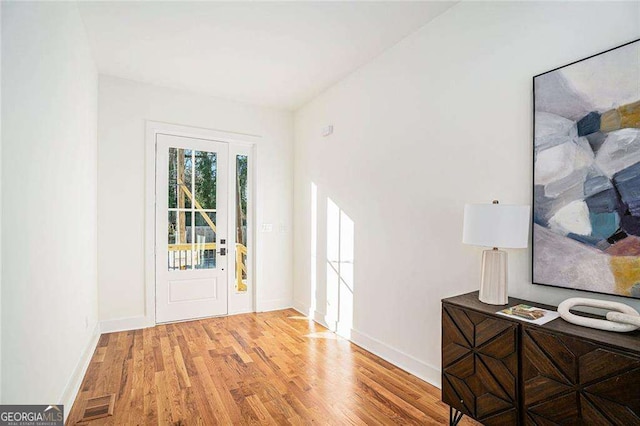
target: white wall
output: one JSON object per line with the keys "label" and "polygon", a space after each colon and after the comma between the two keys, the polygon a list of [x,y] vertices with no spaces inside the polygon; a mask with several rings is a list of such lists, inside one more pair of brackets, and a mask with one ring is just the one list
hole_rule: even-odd
{"label": "white wall", "polygon": [[[0,5],[0,383],[2,383],[2,53],[2,5]],[[0,403],[2,400],[2,385],[0,385]]]}
{"label": "white wall", "polygon": [[[0,4],[0,384],[2,384],[2,301],[1,297],[2,291],[2,243],[1,245],[2,237],[2,198],[1,194],[2,184],[2,159],[1,155],[2,151],[2,101],[2,83],[1,85],[2,77],[2,57],[1,53],[2,39],[2,8]],[[0,385],[0,403],[2,400],[2,386]]]}
{"label": "white wall", "polygon": [[[355,223],[355,285],[354,340],[373,349],[434,383],[439,383],[440,351],[440,299],[479,288],[481,249],[461,244],[462,216],[464,202],[487,202],[495,198],[507,203],[531,204],[532,127],[532,76],[617,45],[640,37],[640,3],[553,3],[489,3],[465,2],[458,4],[299,110],[295,115],[294,302],[302,310],[312,305],[310,235],[310,182],[318,186],[317,304],[322,318],[326,304],[326,200],[329,196]],[[510,295],[554,304],[578,292],[530,284],[530,250],[510,251]],[[321,128],[332,123],[336,133],[323,139]],[[618,299],[639,308],[638,301]]]}
{"label": "white wall", "polygon": [[[101,75],[99,80],[98,217],[98,231],[100,319],[109,322],[109,327],[124,328],[144,324],[145,308],[144,230],[145,220],[145,120],[257,135],[262,137],[258,143],[257,196],[257,224],[273,223],[273,233],[257,233],[257,263],[256,267],[258,311],[291,306],[292,294],[292,172],[292,113],[283,111],[257,107],[177,90],[169,89]],[[281,233],[280,223],[285,227]]]}
{"label": "white wall", "polygon": [[77,7],[72,3],[2,3],[2,9],[2,250],[2,403],[69,403],[75,392],[78,371],[96,337],[97,311],[97,131],[97,75]]}

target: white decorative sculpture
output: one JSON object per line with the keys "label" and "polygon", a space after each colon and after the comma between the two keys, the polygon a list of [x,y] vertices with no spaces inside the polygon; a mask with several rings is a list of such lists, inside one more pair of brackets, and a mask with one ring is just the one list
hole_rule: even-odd
{"label": "white decorative sculpture", "polygon": [[[640,313],[633,308],[625,304],[621,303],[602,300],[585,298],[571,298],[562,302],[558,307],[558,312],[563,319],[569,322],[582,326],[599,329],[607,331],[622,332],[629,332],[640,328]],[[606,314],[606,320],[591,318],[576,315],[571,313],[569,310],[577,306],[592,307],[613,310]]]}

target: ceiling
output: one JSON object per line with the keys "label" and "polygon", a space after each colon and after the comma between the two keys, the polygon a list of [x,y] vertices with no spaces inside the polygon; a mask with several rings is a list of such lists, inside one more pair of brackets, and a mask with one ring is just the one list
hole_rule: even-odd
{"label": "ceiling", "polygon": [[144,2],[83,2],[79,4],[95,59],[100,73],[170,87],[267,106],[292,109],[303,105],[322,91],[452,6],[456,2],[358,2]]}

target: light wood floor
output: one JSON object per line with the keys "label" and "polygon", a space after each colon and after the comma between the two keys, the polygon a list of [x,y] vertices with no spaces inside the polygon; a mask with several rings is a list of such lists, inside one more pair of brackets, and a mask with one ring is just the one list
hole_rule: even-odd
{"label": "light wood floor", "polygon": [[90,425],[139,425],[148,424],[177,425],[252,424],[447,424],[449,407],[439,401],[441,392],[436,388],[341,338],[301,316],[294,309],[269,313],[249,314],[157,326],[148,329],[102,335],[76,400],[69,415],[67,425],[73,425],[81,418],[84,402],[88,398],[114,393],[117,397],[113,417],[91,421]]}

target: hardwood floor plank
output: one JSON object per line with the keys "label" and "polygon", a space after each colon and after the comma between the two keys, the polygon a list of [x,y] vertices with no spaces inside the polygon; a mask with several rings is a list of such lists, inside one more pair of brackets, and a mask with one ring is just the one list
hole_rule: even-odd
{"label": "hardwood floor plank", "polygon": [[[114,415],[89,422],[95,426],[112,425],[307,425],[311,424],[370,425],[414,424],[427,425],[445,424],[448,420],[448,407],[440,401],[440,390],[337,336],[293,310],[289,310],[215,318],[160,325],[148,329],[105,334],[101,336],[74,404],[69,413],[67,424],[74,425],[80,420],[86,399],[111,393],[116,394]],[[478,424],[465,418],[460,425]]]}
{"label": "hardwood floor plank", "polygon": [[[201,357],[195,357],[194,362],[200,380],[194,380],[203,390],[205,398],[209,405],[217,421],[221,424],[230,424],[237,423],[241,418],[241,414],[237,407],[232,402],[231,398],[224,399],[219,392],[219,387],[215,385],[205,363]],[[224,395],[230,395],[227,390],[223,388],[222,391]]]}
{"label": "hardwood floor plank", "polygon": [[156,404],[157,406],[157,416],[158,424],[165,425],[172,424],[173,420],[171,407],[172,403],[167,386],[164,372],[156,372],[155,375],[154,385],[157,390]]}
{"label": "hardwood floor plank", "polygon": [[143,423],[150,424],[158,423],[156,399],[157,395],[155,383],[155,374],[157,373],[155,347],[153,346],[152,331],[154,329],[147,329],[142,330],[143,336],[144,365],[143,382],[143,410],[144,414]]}

